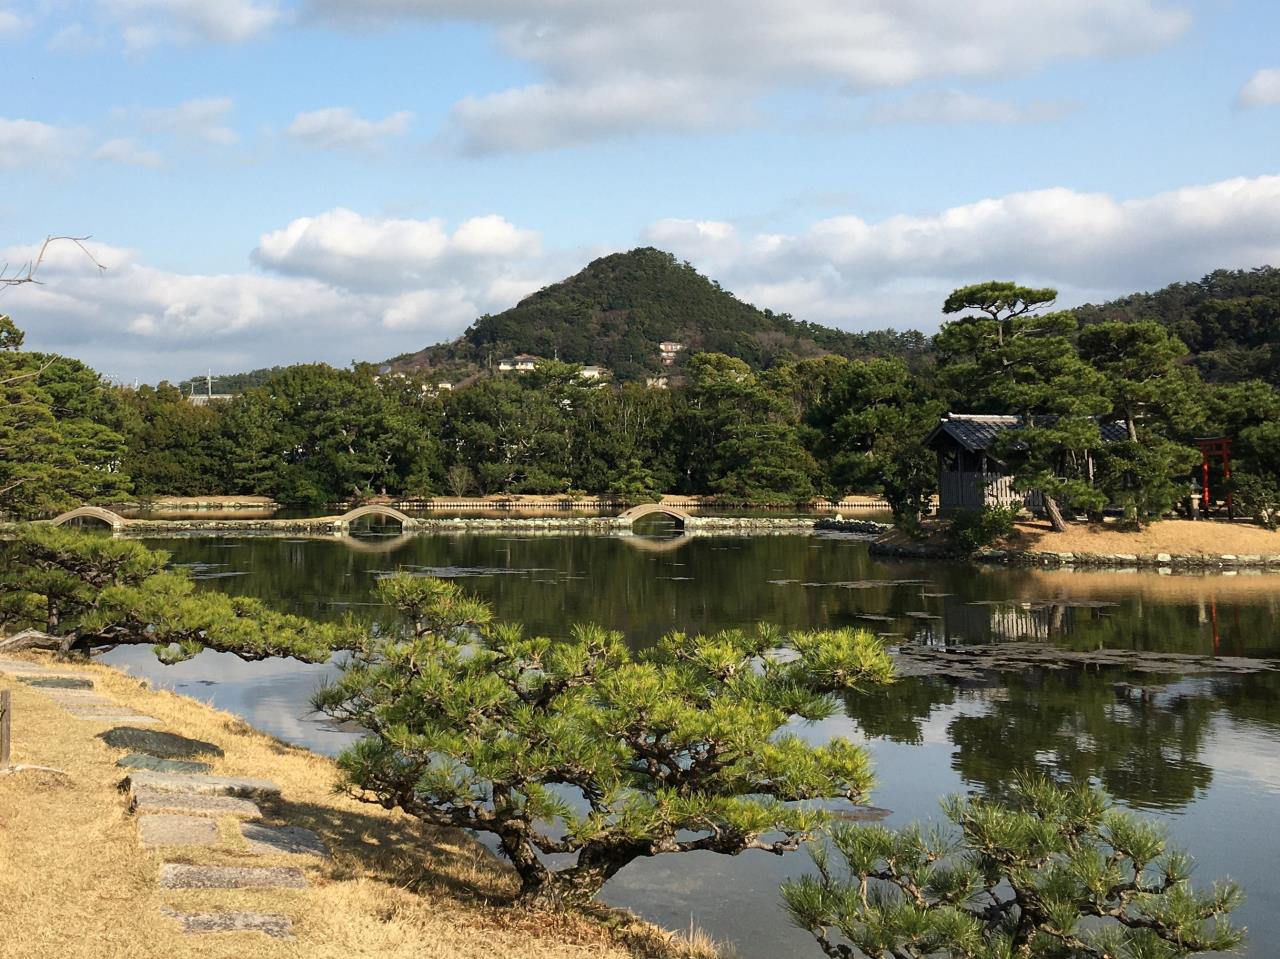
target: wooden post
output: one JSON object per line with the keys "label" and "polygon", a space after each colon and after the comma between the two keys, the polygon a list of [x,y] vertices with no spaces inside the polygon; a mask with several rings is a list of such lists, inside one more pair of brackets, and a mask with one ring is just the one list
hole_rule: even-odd
{"label": "wooden post", "polygon": [[10,763],[11,741],[11,694],[9,690],[0,691],[0,767],[6,766]]}

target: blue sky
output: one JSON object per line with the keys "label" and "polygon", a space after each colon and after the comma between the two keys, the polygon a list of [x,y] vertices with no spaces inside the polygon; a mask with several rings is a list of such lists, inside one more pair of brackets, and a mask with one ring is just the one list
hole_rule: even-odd
{"label": "blue sky", "polygon": [[13,268],[49,233],[90,234],[101,273],[71,245],[57,246],[40,272],[45,285],[8,290],[0,306],[28,330],[30,345],[80,356],[115,377],[147,380],[297,361],[378,359],[456,335],[480,312],[496,311],[604,253],[651,243],[673,251],[756,304],[844,328],[937,327],[941,298],[958,284],[996,276],[1058,286],[1064,302],[1086,301],[1199,276],[1210,269],[1280,262],[1280,6],[1264,0],[806,0],[650,0],[26,0],[0,0],[0,50],[8,94],[0,111],[0,245]]}

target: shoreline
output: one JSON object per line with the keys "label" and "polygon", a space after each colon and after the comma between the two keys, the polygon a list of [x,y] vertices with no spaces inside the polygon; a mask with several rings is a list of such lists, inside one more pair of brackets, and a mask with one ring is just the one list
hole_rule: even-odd
{"label": "shoreline", "polygon": [[[0,896],[23,921],[10,924],[7,956],[88,958],[110,953],[149,959],[188,954],[286,959],[301,954],[329,959],[358,954],[386,959],[410,959],[424,954],[452,959],[501,954],[547,959],[626,959],[640,955],[666,959],[709,959],[712,953],[625,911],[603,906],[589,913],[527,913],[499,904],[515,890],[514,872],[463,831],[429,826],[403,813],[359,802],[332,790],[338,774],[334,760],[259,731],[237,716],[175,692],[150,688],[146,682],[104,663],[62,663],[41,655],[21,654],[0,661],[0,687],[13,696],[13,761],[28,770],[0,777],[0,821],[5,823],[9,866],[0,877]],[[168,890],[157,878],[166,862],[221,867],[247,855],[236,822],[218,818],[219,840],[208,847],[140,845],[136,814],[129,812],[119,784],[131,771],[116,764],[122,749],[108,747],[99,734],[128,723],[109,717],[79,718],[48,689],[25,684],[10,667],[14,662],[84,677],[122,708],[155,717],[148,729],[168,731],[218,746],[224,755],[204,757],[218,776],[270,778],[280,785],[280,798],[260,800],[263,821],[303,826],[316,832],[331,852],[331,859],[281,854],[258,858],[263,866],[302,869],[309,888],[232,892]],[[222,908],[268,911],[289,919],[294,938],[283,941],[250,933],[190,937],[172,917],[174,910],[201,913]],[[66,896],[83,905],[68,914]]]}

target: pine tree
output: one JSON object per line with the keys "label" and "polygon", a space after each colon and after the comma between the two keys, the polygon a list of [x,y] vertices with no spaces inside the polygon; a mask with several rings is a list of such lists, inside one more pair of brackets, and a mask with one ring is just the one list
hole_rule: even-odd
{"label": "pine tree", "polygon": [[833,959],[935,959],[1170,959],[1230,949],[1244,937],[1226,918],[1243,897],[1231,882],[1201,893],[1190,886],[1191,859],[1168,845],[1159,828],[1114,808],[1106,795],[1090,785],[1064,786],[1042,779],[1020,779],[1009,803],[953,796],[942,805],[955,830],[926,833],[917,827],[898,832],[879,826],[840,825],[831,830],[831,845],[812,849],[818,873],[784,884],[783,900],[795,924],[812,933],[823,952]]}
{"label": "pine tree", "polygon": [[1077,509],[1096,510],[1105,505],[1105,496],[1094,487],[1088,471],[1089,455],[1102,445],[1097,418],[1112,406],[1104,394],[1104,377],[1081,360],[1072,341],[1077,323],[1069,313],[1044,313],[1056,297],[1055,290],[1024,288],[1008,282],[988,282],[958,289],[947,298],[943,312],[966,314],[944,325],[934,342],[939,352],[939,369],[947,386],[973,411],[1014,414],[1022,418],[1022,429],[1006,433],[994,452],[1011,465],[1017,490],[1040,492],[1054,529],[1065,530],[1059,502]]}
{"label": "pine tree", "polygon": [[427,822],[491,833],[520,876],[523,902],[582,904],[591,900],[609,878],[638,857],[704,850],[733,855],[752,848],[780,855],[798,847],[826,818],[809,800],[864,801],[871,784],[867,755],[842,738],[817,747],[781,730],[792,719],[822,720],[838,709],[833,693],[855,691],[888,681],[892,670],[886,653],[869,633],[851,630],[781,634],[770,628],[700,636],[671,633],[653,650],[633,654],[619,633],[581,626],[565,641],[526,637],[518,626],[495,622],[490,607],[467,596],[455,583],[400,574],[379,581],[379,593],[400,615],[377,632],[337,682],[316,696],[315,706],[335,720],[355,722],[370,734],[340,759],[350,793],[366,801],[399,808]]}
{"label": "pine tree", "polygon": [[187,660],[207,647],[251,660],[288,655],[309,662],[324,662],[338,649],[358,646],[364,632],[352,623],[327,624],[273,611],[257,600],[197,588],[187,573],[168,568],[168,555],[132,541],[57,527],[36,525],[20,527],[12,537],[0,543],[0,626],[10,630],[41,630],[11,639],[6,648],[33,647],[54,649],[62,653],[92,653],[96,648],[123,645],[151,645],[164,662]]}

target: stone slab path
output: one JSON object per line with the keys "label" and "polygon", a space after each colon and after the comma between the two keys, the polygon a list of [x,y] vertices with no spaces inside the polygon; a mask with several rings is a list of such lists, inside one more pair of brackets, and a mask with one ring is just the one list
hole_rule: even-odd
{"label": "stone slab path", "polygon": [[216,745],[166,732],[154,730],[119,727],[98,735],[111,748],[132,750],[160,758],[173,759],[189,759],[204,756],[223,757],[223,750]]}
{"label": "stone slab path", "polygon": [[213,767],[208,763],[184,760],[167,759],[140,752],[133,752],[117,760],[116,765],[123,768],[142,769],[160,772],[187,773],[208,773]]}
{"label": "stone slab path", "polygon": [[261,818],[261,810],[253,801],[239,797],[159,792],[147,789],[133,789],[130,793],[131,810],[139,814],[155,814],[162,813],[195,816],[230,816],[240,819],[254,820]]}
{"label": "stone slab path", "polygon": [[[329,848],[317,834],[301,827],[264,825],[251,821],[263,818],[255,798],[279,802],[281,789],[270,780],[211,775],[212,765],[202,759],[223,757],[223,751],[214,744],[147,727],[160,721],[134,710],[96,689],[92,677],[82,671],[52,668],[0,656],[0,669],[42,694],[77,720],[114,724],[98,735],[109,748],[127,751],[115,764],[127,772],[121,783],[136,818],[138,845],[150,849],[216,848],[223,845],[219,819],[237,819],[244,843],[242,856],[294,855],[330,859]],[[295,866],[221,865],[214,866],[167,862],[160,866],[159,885],[167,889],[241,890],[306,889],[310,885],[305,873]],[[179,922],[186,933],[258,932],[277,939],[293,939],[293,921],[287,916],[265,912],[226,911],[203,913],[184,913],[165,907],[163,913]]]}
{"label": "stone slab path", "polygon": [[211,818],[170,814],[144,814],[137,817],[139,844],[147,847],[164,846],[212,846],[220,841],[220,833],[217,821]]}
{"label": "stone slab path", "polygon": [[288,854],[317,856],[326,859],[331,857],[328,847],[318,835],[309,829],[293,826],[271,826],[258,824],[244,823],[241,827],[241,834],[248,844],[251,854],[260,855]]}
{"label": "stone slab path", "polygon": [[161,913],[181,922],[187,934],[198,934],[222,932],[260,932],[273,938],[285,940],[293,940],[291,920],[285,916],[259,913],[235,912],[226,912],[210,914],[185,914],[165,907]]}
{"label": "stone slab path", "polygon": [[166,863],[161,867],[160,884],[163,888],[184,889],[247,889],[280,888],[302,889],[308,887],[308,882],[301,870],[294,867],[226,866],[207,866],[173,863]]}
{"label": "stone slab path", "polygon": [[215,776],[206,774],[195,774],[134,770],[123,780],[122,785],[127,788],[145,789],[155,792],[168,792],[185,794],[229,796],[252,798],[278,797],[281,789],[269,780]]}

